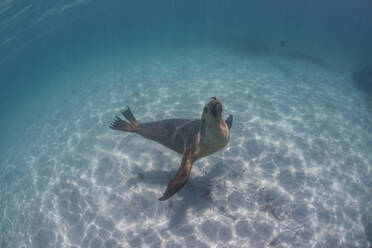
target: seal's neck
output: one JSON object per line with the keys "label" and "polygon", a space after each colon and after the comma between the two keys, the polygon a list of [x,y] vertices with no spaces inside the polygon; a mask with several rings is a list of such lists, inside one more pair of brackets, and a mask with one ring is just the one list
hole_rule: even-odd
{"label": "seal's neck", "polygon": [[215,148],[218,150],[222,148],[228,143],[229,139],[229,130],[225,121],[221,118],[220,120],[212,124],[202,123],[200,140],[202,144],[206,145],[206,146]]}

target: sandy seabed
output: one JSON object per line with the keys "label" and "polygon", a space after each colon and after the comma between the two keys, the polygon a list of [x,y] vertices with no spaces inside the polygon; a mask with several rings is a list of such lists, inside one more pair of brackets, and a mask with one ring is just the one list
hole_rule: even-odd
{"label": "sandy seabed", "polygon": [[[5,154],[0,172],[0,247],[262,247],[370,247],[372,228],[372,130],[372,110],[366,105],[365,97],[352,84],[349,72],[335,70],[325,64],[294,57],[245,55],[217,49],[204,47],[183,50],[97,69],[89,66],[83,67],[87,76],[74,79],[73,69],[81,72],[79,67],[65,68],[71,72],[69,77],[59,77],[59,83],[68,85],[55,98],[20,134],[20,139]],[[179,166],[181,157],[167,148],[136,135],[112,130],[108,128],[111,121],[126,105],[130,106],[138,121],[143,122],[169,118],[200,118],[203,107],[213,95],[219,97],[223,104],[225,118],[231,113],[234,117],[230,143],[224,150],[196,162],[187,185],[168,202],[157,201]]]}

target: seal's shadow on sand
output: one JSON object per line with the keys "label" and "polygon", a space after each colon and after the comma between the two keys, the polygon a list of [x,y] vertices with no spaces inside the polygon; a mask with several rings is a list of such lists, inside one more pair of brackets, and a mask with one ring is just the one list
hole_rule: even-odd
{"label": "seal's shadow on sand", "polygon": [[[188,208],[199,213],[213,207],[214,206],[213,195],[214,190],[221,190],[216,188],[216,185],[223,185],[223,181],[222,176],[228,173],[228,171],[225,165],[224,161],[219,161],[212,164],[202,176],[192,175],[183,189],[175,196],[169,200],[160,204],[166,204],[168,211],[168,215],[170,219],[169,226],[170,229],[175,228],[184,223]],[[155,170],[139,172],[137,173],[137,177],[131,178],[126,183],[128,187],[130,187],[139,183],[154,185],[164,185],[164,188],[177,171],[176,167],[173,171],[163,170]]]}

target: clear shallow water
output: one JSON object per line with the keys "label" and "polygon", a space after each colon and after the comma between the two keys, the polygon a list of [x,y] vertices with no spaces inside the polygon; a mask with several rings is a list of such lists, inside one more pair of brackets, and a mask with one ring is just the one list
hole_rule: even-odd
{"label": "clear shallow water", "polygon": [[[372,173],[371,169],[372,121],[370,98],[352,79],[350,70],[343,70],[348,66],[333,63],[333,59],[287,48],[267,48],[255,39],[248,46],[234,39],[227,43],[190,41],[183,43],[171,33],[171,39],[148,40],[138,44],[132,41],[123,45],[111,46],[115,39],[108,38],[106,46],[102,37],[112,37],[112,31],[105,35],[91,31],[86,39],[57,42],[53,35],[27,50],[30,54],[13,59],[20,66],[1,65],[7,70],[2,79],[13,79],[14,85],[1,85],[10,94],[4,102],[12,103],[1,109],[10,119],[4,122],[0,174],[0,243],[2,247],[279,247],[370,247],[372,228],[371,203]],[[204,105],[211,96],[218,96],[224,105],[224,116],[235,115],[230,142],[226,149],[196,162],[187,186],[168,202],[161,202],[157,200],[178,168],[181,157],[157,144],[135,135],[110,130],[108,126],[113,118],[126,104],[130,106],[138,121],[143,122],[168,118],[199,118]],[[15,76],[12,71],[23,72]],[[61,32],[56,37],[66,37]]]}

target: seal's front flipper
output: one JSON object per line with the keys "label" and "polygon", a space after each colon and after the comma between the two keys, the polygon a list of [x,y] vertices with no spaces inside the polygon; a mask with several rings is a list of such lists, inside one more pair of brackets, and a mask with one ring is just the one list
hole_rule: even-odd
{"label": "seal's front flipper", "polygon": [[225,121],[229,129],[231,129],[233,121],[233,117],[230,113],[230,116],[225,120],[227,121]]}
{"label": "seal's front flipper", "polygon": [[176,175],[171,181],[168,185],[166,190],[162,197],[158,200],[163,201],[168,199],[171,197],[183,187],[188,180],[189,177],[191,172],[192,166],[194,162],[191,155],[191,149],[187,149],[184,153],[181,165]]}

